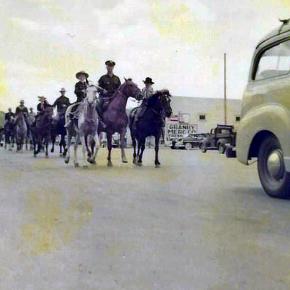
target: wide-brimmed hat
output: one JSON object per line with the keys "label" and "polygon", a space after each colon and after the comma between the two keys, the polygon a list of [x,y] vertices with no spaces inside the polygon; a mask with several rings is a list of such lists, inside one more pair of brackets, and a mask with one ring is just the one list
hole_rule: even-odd
{"label": "wide-brimmed hat", "polygon": [[65,88],[61,88],[59,92],[66,92]]}
{"label": "wide-brimmed hat", "polygon": [[89,76],[89,74],[84,71],[80,71],[76,73],[76,78],[79,79],[80,75],[85,75],[86,78],[90,77]]}
{"label": "wide-brimmed hat", "polygon": [[46,97],[44,96],[38,96],[38,98],[41,102],[41,100],[46,100]]}
{"label": "wide-brimmed hat", "polygon": [[153,79],[149,77],[145,77],[147,78],[143,81],[145,84],[153,84],[155,83],[151,80]]}
{"label": "wide-brimmed hat", "polygon": [[111,60],[107,60],[105,63],[105,65],[110,66],[115,66],[116,63],[115,62]]}
{"label": "wide-brimmed hat", "polygon": [[20,103],[25,101],[22,99],[21,98]]}

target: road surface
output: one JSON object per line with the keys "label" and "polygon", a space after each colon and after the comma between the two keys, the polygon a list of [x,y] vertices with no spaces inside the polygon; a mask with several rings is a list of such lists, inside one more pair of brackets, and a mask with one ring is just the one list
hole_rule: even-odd
{"label": "road surface", "polygon": [[[246,168],[235,160],[227,160],[216,152],[182,151],[166,149],[161,150],[162,167],[158,169],[153,168],[153,150],[146,150],[143,168],[137,168],[130,164],[120,164],[119,151],[115,149],[113,156],[114,168],[106,168],[105,149],[101,149],[97,166],[84,169],[65,165],[62,159],[55,155],[48,159],[41,157],[34,159],[31,153],[11,153],[0,148],[0,223],[1,227],[0,246],[0,290],[104,290],[108,289],[145,290],[238,290],[285,290],[290,288],[290,202],[272,199],[266,196],[260,187],[255,165]],[[129,161],[131,159],[131,151],[127,149]]]}

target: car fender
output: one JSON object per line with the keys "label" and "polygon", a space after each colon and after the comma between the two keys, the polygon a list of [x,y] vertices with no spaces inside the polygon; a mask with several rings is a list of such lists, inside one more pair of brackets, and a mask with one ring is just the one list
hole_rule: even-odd
{"label": "car fender", "polygon": [[278,139],[280,143],[285,156],[290,156],[290,115],[289,110],[282,106],[283,105],[272,103],[274,104],[268,104],[255,107],[246,114],[243,117],[240,122],[239,127],[237,131],[237,138],[236,142],[237,146],[237,157],[239,161],[245,164],[248,164],[250,147],[254,138],[259,132],[266,131],[275,135]]}

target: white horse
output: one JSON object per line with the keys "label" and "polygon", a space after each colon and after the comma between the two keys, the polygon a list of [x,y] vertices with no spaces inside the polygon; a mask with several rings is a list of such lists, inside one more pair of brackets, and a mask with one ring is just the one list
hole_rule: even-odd
{"label": "white horse", "polygon": [[68,143],[67,154],[65,161],[65,163],[69,163],[70,157],[70,150],[72,137],[75,136],[74,153],[74,166],[77,167],[79,166],[77,152],[80,141],[82,145],[83,161],[82,167],[87,167],[88,163],[95,164],[96,162],[96,158],[100,144],[99,140],[98,131],[99,118],[96,110],[97,98],[96,96],[97,92],[97,87],[91,84],[86,91],[86,97],[81,103],[77,103],[69,106],[66,112],[66,120],[71,113],[74,106],[78,106],[76,113],[78,116],[78,122],[72,121],[67,128]]}

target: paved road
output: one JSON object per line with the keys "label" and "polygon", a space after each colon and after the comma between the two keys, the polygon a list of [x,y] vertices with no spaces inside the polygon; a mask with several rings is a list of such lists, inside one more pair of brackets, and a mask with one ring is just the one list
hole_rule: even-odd
{"label": "paved road", "polygon": [[97,167],[86,169],[66,166],[59,157],[33,159],[30,153],[17,154],[0,150],[0,230],[0,290],[97,290],[115,289],[138,290],[233,290],[238,289],[251,290],[290,289],[290,202],[268,198],[260,188],[255,166],[245,168],[235,160],[228,160],[214,152],[203,154],[198,151],[172,151],[165,148],[161,153],[162,168],[156,169],[152,166],[153,150],[145,152],[144,168],[135,168],[130,164],[120,165],[119,152],[115,150],[113,157],[115,166],[109,169],[105,165],[105,150],[101,150]]}

